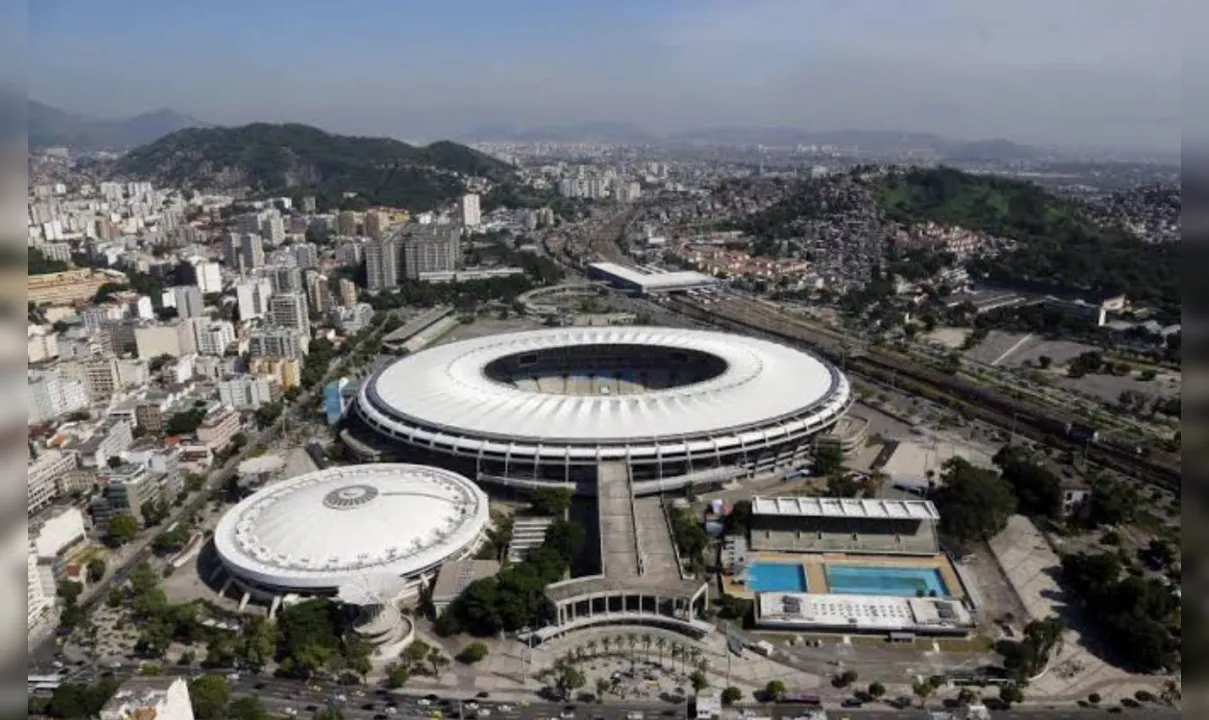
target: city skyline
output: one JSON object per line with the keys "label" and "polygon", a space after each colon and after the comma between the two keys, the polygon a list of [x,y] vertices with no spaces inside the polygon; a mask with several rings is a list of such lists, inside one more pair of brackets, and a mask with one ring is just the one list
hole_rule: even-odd
{"label": "city skyline", "polygon": [[745,3],[610,2],[557,3],[545,1],[380,4],[354,1],[333,6],[308,0],[281,7],[247,7],[222,0],[198,6],[132,1],[114,8],[71,0],[58,0],[29,7],[30,97],[73,112],[116,118],[166,106],[218,125],[289,121],[313,124],[334,132],[428,139],[462,135],[492,123],[525,127],[602,122],[627,123],[657,134],[721,126],[931,132],[958,139],[1004,138],[1041,145],[1173,150],[1181,140],[1180,18],[1175,1],[976,4],[929,0],[898,4],[875,0],[840,3],[761,0]]}

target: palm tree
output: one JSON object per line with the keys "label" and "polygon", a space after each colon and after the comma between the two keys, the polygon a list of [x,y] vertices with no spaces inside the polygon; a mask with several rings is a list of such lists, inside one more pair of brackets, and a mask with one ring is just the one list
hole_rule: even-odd
{"label": "palm tree", "polygon": [[683,651],[682,646],[677,642],[672,642],[670,652],[671,666],[674,673],[676,661],[680,656]]}
{"label": "palm tree", "polygon": [[638,643],[638,637],[633,634],[629,634],[625,637],[630,653],[631,668],[633,667],[635,659],[634,651],[636,646]]}
{"label": "palm tree", "polygon": [[601,643],[603,650],[603,655],[608,655],[611,643],[611,640],[609,636],[602,637]]}
{"label": "palm tree", "polygon": [[667,642],[665,638],[661,636],[656,638],[655,643],[658,651],[659,657],[659,662],[661,666],[663,663],[663,656],[664,652]]}
{"label": "palm tree", "polygon": [[604,695],[610,690],[610,681],[607,679],[602,677],[597,679],[595,685],[597,702],[603,702]]}
{"label": "palm tree", "polygon": [[652,636],[648,633],[644,633],[641,639],[644,647],[645,655],[645,659],[649,662],[650,657],[650,653],[652,642]]}
{"label": "palm tree", "polygon": [[691,647],[689,652],[692,662],[694,666],[698,665],[702,656],[702,652],[699,648],[695,647]]}
{"label": "palm tree", "polygon": [[595,657],[598,645],[597,641],[594,639],[588,641],[586,645],[589,653],[591,656]]}

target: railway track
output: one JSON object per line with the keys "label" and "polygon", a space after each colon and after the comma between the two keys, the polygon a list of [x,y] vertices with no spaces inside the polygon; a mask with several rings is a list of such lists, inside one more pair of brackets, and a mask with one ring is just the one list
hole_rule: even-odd
{"label": "railway track", "polygon": [[1080,443],[1068,437],[1069,423],[1078,422],[1078,418],[1050,411],[983,386],[973,381],[920,364],[895,353],[857,346],[843,333],[809,324],[783,315],[757,302],[735,299],[721,300],[707,307],[681,298],[669,303],[676,310],[699,320],[747,332],[754,330],[780,340],[805,345],[855,374],[962,410],[965,414],[1045,444],[1085,455],[1086,460],[1173,490],[1180,488],[1181,472],[1179,457],[1164,452],[1143,457],[1132,447],[1114,443]]}

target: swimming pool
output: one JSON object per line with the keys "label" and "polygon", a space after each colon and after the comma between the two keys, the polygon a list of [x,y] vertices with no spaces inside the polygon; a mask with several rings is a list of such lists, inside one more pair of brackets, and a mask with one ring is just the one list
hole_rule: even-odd
{"label": "swimming pool", "polygon": [[848,566],[827,564],[824,569],[830,593],[858,595],[916,597],[922,591],[925,596],[948,597],[949,591],[938,569],[883,566]]}
{"label": "swimming pool", "polygon": [[747,571],[748,575],[747,586],[753,592],[791,592],[802,593],[807,592],[808,586],[804,570],[801,564],[789,563],[753,562],[748,565]]}

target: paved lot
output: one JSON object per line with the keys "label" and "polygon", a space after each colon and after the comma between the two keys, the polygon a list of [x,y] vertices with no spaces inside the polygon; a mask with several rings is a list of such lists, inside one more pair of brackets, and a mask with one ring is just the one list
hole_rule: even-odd
{"label": "paved lot", "polygon": [[1088,650],[1088,643],[1095,638],[1084,639],[1081,634],[1086,621],[1058,581],[1060,574],[1060,559],[1033,524],[1022,516],[1013,516],[1004,531],[990,541],[992,551],[1024,605],[1030,619],[1041,619],[1053,615],[1061,617],[1069,628],[1065,633],[1063,645],[1042,676],[1030,683],[1031,695],[1066,700],[1080,699],[1092,692],[1119,697],[1133,694],[1137,690],[1145,689],[1156,694],[1161,693],[1162,678],[1146,676],[1133,676],[1109,664]]}

